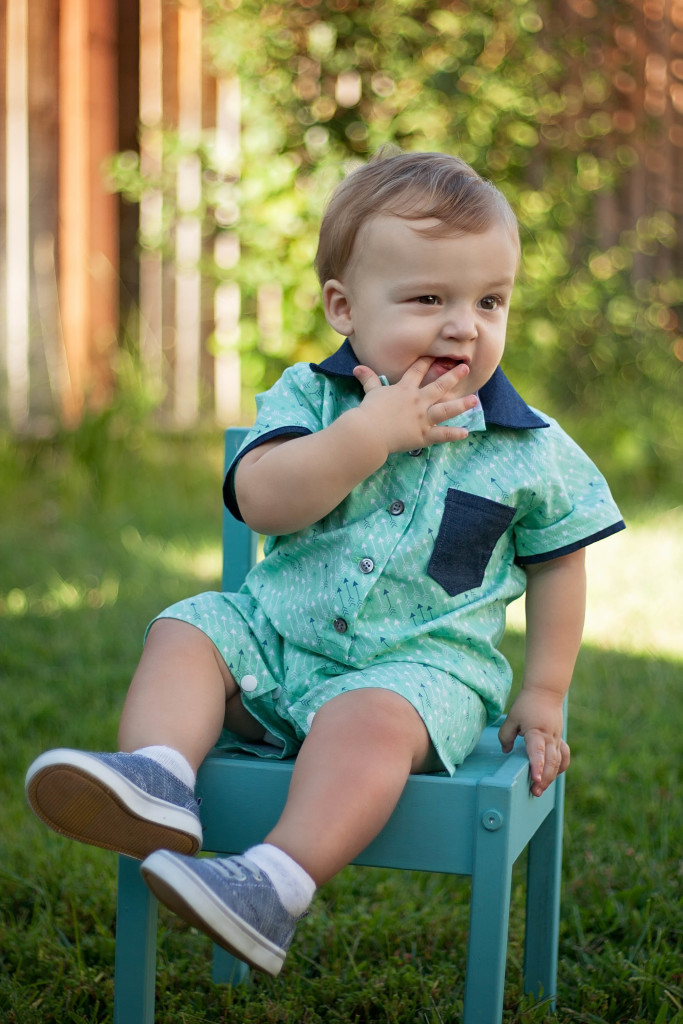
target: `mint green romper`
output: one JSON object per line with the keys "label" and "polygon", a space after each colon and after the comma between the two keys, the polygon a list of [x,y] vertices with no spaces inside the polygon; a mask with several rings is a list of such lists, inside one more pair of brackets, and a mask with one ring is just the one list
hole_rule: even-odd
{"label": "mint green romper", "polygon": [[[505,628],[505,608],[525,591],[525,565],[563,556],[625,527],[604,479],[591,461],[554,421],[529,408],[499,369],[479,393],[480,405],[457,419],[470,433],[464,441],[395,454],[322,520],[294,534],[266,537],[264,555],[237,594],[206,593],[175,604],[161,615],[193,623],[212,639],[240,686],[245,707],[263,724],[271,745],[255,748],[272,756],[291,756],[298,750],[319,707],[343,691],[367,687],[389,688],[409,701],[422,717],[444,769],[451,775],[475,745],[486,723],[496,721],[504,710],[511,683],[511,669],[497,648]],[[240,519],[232,483],[234,467],[245,452],[277,436],[304,435],[322,429],[363,400],[363,389],[352,375],[357,359],[348,341],[322,364],[295,364],[270,391],[257,397],[258,417],[225,480],[224,495],[228,508]],[[225,749],[254,748],[224,731],[221,742]]]}

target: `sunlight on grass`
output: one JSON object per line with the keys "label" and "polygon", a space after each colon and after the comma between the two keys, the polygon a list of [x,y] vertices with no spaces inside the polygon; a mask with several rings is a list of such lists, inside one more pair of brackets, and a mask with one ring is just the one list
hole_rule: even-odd
{"label": "sunlight on grass", "polygon": [[124,547],[128,552],[149,566],[156,567],[165,571],[190,575],[217,588],[221,572],[221,548],[220,539],[213,543],[194,548],[175,541],[167,541],[150,534],[143,537],[135,527],[129,525],[121,532],[121,540]]}
{"label": "sunlight on grass", "polygon": [[[45,586],[37,584],[23,588],[15,587],[4,593],[0,593],[0,615],[16,617],[28,614],[36,616],[51,616],[63,611],[71,611],[83,608],[100,608],[113,606],[119,598],[121,579],[115,573],[107,572],[100,579],[92,575],[82,578],[63,578],[54,573]],[[218,588],[221,572],[221,542],[195,547],[175,541],[171,542],[150,534],[143,537],[135,527],[127,525],[121,533],[121,545],[140,563],[157,571],[194,578],[212,588]]]}
{"label": "sunlight on grass", "polygon": [[9,617],[15,617],[30,614],[38,616],[54,615],[59,612],[87,607],[95,609],[114,605],[118,599],[120,580],[111,574],[107,574],[100,580],[91,577],[86,580],[68,580],[54,575],[46,587],[36,585],[24,589],[13,588],[5,594],[0,594],[0,614]]}
{"label": "sunlight on grass", "polygon": [[[588,602],[584,640],[599,647],[629,653],[647,653],[683,658],[683,629],[680,621],[683,601],[683,508],[678,508],[640,522],[627,524],[627,530],[587,548]],[[508,610],[508,624],[513,629],[524,629],[523,601],[517,601]]]}

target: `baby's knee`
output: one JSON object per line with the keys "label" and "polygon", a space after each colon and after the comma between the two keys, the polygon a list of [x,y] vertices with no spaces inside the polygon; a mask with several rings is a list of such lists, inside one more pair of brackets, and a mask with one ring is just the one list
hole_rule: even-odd
{"label": "baby's knee", "polygon": [[349,690],[337,695],[321,707],[315,716],[312,728],[328,726],[336,731],[344,729],[352,733],[357,740],[362,738],[369,744],[380,746],[384,744],[398,744],[425,753],[431,744],[425,724],[412,704],[398,693],[381,688],[372,687]]}

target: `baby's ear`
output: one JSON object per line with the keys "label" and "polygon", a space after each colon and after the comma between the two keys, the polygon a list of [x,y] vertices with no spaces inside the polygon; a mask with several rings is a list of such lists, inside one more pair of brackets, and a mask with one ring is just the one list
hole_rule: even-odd
{"label": "baby's ear", "polygon": [[347,336],[353,333],[353,323],[349,298],[345,287],[341,281],[331,279],[324,283],[322,292],[323,298],[325,317],[332,328],[342,335]]}

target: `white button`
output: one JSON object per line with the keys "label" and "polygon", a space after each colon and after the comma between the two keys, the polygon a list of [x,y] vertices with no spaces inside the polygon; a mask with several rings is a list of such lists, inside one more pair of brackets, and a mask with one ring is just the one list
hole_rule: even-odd
{"label": "white button", "polygon": [[282,692],[282,687],[278,685],[279,686],[276,686],[272,692],[272,697],[277,700],[281,696]]}
{"label": "white button", "polygon": [[374,569],[375,565],[373,560],[369,557],[365,557],[359,561],[359,568],[362,574],[367,574],[371,573]]}
{"label": "white button", "polygon": [[245,675],[241,681],[241,689],[246,692],[252,692],[256,690],[258,685],[258,681],[256,677],[252,675]]}
{"label": "white button", "polygon": [[307,725],[310,730],[310,728],[313,722],[313,720],[315,716],[315,712],[310,712],[307,717]]}

